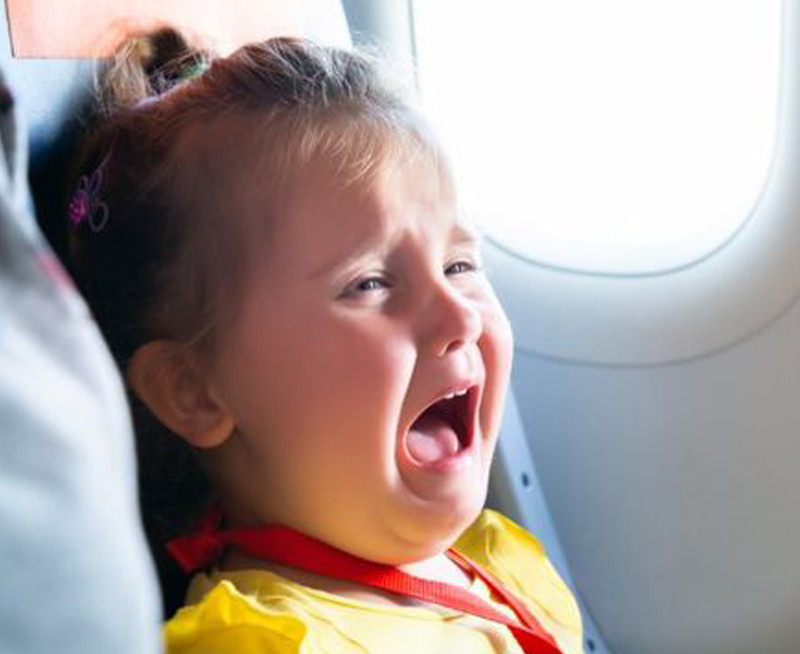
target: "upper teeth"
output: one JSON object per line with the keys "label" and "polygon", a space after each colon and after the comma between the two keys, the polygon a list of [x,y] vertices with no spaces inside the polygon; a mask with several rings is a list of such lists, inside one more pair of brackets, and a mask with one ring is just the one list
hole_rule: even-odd
{"label": "upper teeth", "polygon": [[457,396],[462,396],[466,394],[467,393],[467,389],[462,390],[464,391],[457,391],[443,397],[442,399],[450,399]]}

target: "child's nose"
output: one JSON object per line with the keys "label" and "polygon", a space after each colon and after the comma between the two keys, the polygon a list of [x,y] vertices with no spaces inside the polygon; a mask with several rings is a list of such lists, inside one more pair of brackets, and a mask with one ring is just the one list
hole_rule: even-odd
{"label": "child's nose", "polygon": [[474,302],[453,286],[450,281],[434,283],[429,303],[423,309],[423,319],[428,327],[431,346],[435,356],[442,356],[478,340],[483,328],[481,316]]}

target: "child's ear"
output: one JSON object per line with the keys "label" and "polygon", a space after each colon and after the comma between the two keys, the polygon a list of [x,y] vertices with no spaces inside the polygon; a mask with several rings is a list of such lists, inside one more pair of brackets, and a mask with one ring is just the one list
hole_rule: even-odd
{"label": "child's ear", "polygon": [[126,381],[138,396],[161,422],[192,445],[199,448],[210,448],[223,444],[234,430],[235,422],[229,410],[222,400],[217,396],[198,361],[196,353],[185,348],[180,348],[176,342],[162,339],[151,341],[139,347],[131,359],[126,372]]}

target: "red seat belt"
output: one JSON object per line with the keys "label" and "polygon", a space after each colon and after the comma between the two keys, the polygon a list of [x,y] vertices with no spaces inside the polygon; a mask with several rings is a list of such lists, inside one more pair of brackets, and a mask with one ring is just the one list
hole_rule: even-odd
{"label": "red seat belt", "polygon": [[429,580],[406,573],[393,566],[361,559],[284,525],[272,525],[248,529],[217,530],[222,515],[216,510],[202,518],[199,529],[195,534],[177,537],[169,542],[167,548],[171,555],[187,573],[210,565],[226,545],[233,545],[250,556],[336,578],[348,580],[461,611],[506,625],[526,654],[562,654],[553,637],[545,631],[520,600],[516,597],[495,577],[465,556],[450,548],[444,553],[463,569],[478,576],[513,609],[519,620],[514,621],[472,593],[452,584]]}

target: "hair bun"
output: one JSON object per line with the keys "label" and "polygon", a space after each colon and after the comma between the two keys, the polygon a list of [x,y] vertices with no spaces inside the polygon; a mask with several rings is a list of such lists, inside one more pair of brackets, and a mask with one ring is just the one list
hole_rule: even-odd
{"label": "hair bun", "polygon": [[186,76],[195,67],[205,61],[207,57],[203,51],[192,46],[183,34],[173,28],[167,27],[152,33],[138,40],[137,47],[141,57],[142,67],[153,88],[158,92],[166,91],[177,81]]}
{"label": "hair bun", "polygon": [[152,30],[129,34],[119,45],[108,62],[97,85],[99,104],[108,111],[133,105],[146,98],[164,93],[183,80],[191,77],[207,65],[215,55],[211,49],[199,43],[197,39],[190,38],[183,30],[170,26],[164,26]]}

